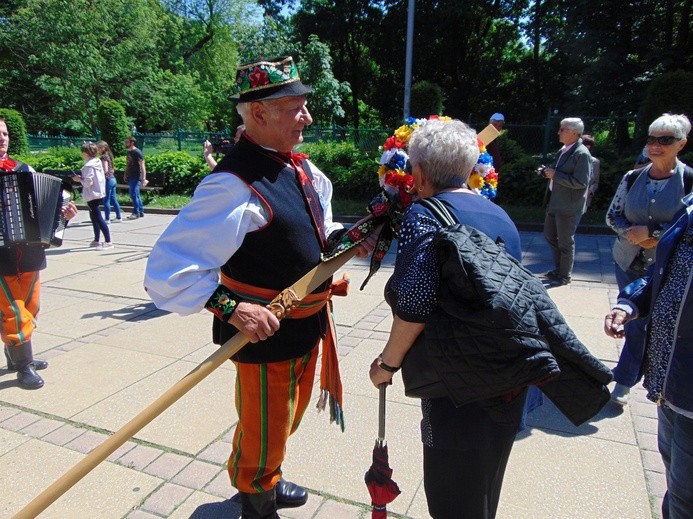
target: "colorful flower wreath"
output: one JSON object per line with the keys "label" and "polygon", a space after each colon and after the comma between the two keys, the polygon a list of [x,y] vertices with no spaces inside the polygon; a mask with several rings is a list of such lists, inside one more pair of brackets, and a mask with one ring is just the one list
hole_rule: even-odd
{"label": "colorful flower wreath", "polygon": [[[412,132],[430,120],[451,121],[450,117],[433,115],[426,119],[416,119],[408,116],[403,125],[396,129],[380,148],[382,153],[379,163],[378,173],[381,190],[372,200],[368,206],[371,217],[348,231],[337,246],[328,254],[322,255],[325,261],[351,248],[365,239],[380,223],[384,223],[371,258],[370,272],[363,283],[361,289],[378,269],[393,240],[398,234],[399,228],[404,212],[416,199],[413,176],[408,172],[409,158],[406,149]],[[496,195],[498,176],[493,167],[493,161],[483,142],[478,138],[480,157],[468,181],[468,188],[492,200]]]}

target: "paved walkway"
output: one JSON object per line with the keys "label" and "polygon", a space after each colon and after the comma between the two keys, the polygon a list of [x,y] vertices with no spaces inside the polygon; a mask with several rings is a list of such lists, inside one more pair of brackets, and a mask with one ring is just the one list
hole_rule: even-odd
{"label": "paved walkway", "polygon": [[[0,517],[10,517],[216,349],[210,341],[211,318],[206,312],[184,318],[155,309],[141,286],[149,248],[172,216],[149,214],[143,219],[111,225],[116,249],[99,253],[88,248],[92,230],[85,211],[68,230],[64,247],[49,251],[48,268],[42,274],[42,314],[34,342],[36,351],[51,364],[43,373],[47,385],[37,392],[18,389],[14,374],[0,368]],[[656,410],[638,387],[626,409],[610,404],[589,423],[574,428],[549,402],[529,416],[530,428],[519,435],[509,463],[498,515],[499,519],[576,518],[610,518],[648,519],[657,517],[665,485],[656,444]],[[233,405],[233,364],[222,366],[129,441],[40,515],[47,518],[239,518],[239,509],[224,466],[231,449],[230,438],[237,418]],[[284,474],[309,488],[309,501],[303,508],[281,511],[281,517],[300,519],[362,519],[370,516],[370,499],[363,481],[377,432],[378,395],[367,377],[369,363],[383,348],[392,319],[382,300],[382,289],[393,267],[391,254],[382,269],[362,292],[357,290],[368,269],[362,260],[352,260],[345,269],[353,279],[351,296],[335,300],[345,394],[346,432],[342,433],[312,407],[289,445]],[[549,292],[578,335],[597,357],[611,365],[616,361],[619,343],[602,334],[602,320],[616,294],[608,236],[579,235],[574,283]],[[404,397],[398,375],[388,392],[387,435],[394,476],[403,493],[388,507],[393,517],[424,519],[428,517],[423,489],[418,402]],[[535,274],[549,270],[549,253],[540,233],[523,233],[524,262]]]}

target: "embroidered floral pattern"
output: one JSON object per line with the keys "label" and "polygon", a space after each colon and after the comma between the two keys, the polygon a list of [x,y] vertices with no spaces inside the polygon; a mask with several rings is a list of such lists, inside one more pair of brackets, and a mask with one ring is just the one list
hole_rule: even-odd
{"label": "embroidered floral pattern", "polygon": [[221,320],[226,321],[230,318],[237,306],[238,302],[231,297],[235,295],[223,285],[219,285],[207,302],[205,307]]}

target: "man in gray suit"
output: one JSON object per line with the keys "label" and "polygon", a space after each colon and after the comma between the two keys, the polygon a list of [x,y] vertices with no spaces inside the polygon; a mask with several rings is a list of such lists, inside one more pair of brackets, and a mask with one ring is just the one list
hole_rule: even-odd
{"label": "man in gray suit", "polygon": [[586,208],[587,191],[591,176],[592,165],[590,152],[582,143],[581,136],[584,130],[584,124],[580,118],[567,118],[562,120],[558,132],[559,140],[563,145],[553,167],[542,168],[539,173],[549,181],[548,188],[549,200],[544,225],[544,236],[551,249],[555,268],[545,275],[555,285],[566,285],[570,283],[575,251],[574,236],[580,219]]}

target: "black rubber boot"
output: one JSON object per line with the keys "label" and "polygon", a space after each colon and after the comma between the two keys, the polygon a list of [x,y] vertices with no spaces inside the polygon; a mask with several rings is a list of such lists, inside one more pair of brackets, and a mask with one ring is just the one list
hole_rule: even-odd
{"label": "black rubber boot", "polygon": [[304,488],[296,484],[281,478],[275,487],[277,508],[279,509],[286,508],[293,508],[302,506],[307,502],[308,494]]}
{"label": "black rubber boot", "polygon": [[242,509],[241,519],[279,519],[277,512],[276,495],[274,489],[270,491],[259,493],[247,493],[239,492]]}
{"label": "black rubber boot", "polygon": [[37,373],[33,363],[33,355],[30,341],[17,346],[12,346],[5,349],[6,353],[11,364],[16,369],[19,386],[25,389],[38,389],[44,386],[44,380]]}
{"label": "black rubber boot", "polygon": [[[13,372],[18,370],[10,358],[8,351],[8,348],[5,344],[4,349],[5,356],[7,363],[7,367],[8,371],[12,371]],[[32,362],[35,370],[42,370],[48,368],[48,362],[44,360],[34,359]]]}

